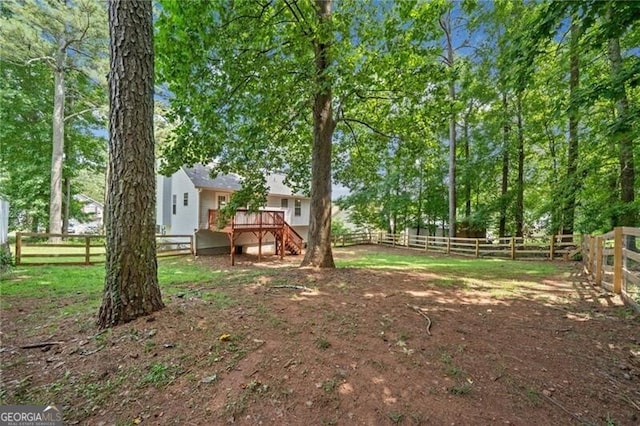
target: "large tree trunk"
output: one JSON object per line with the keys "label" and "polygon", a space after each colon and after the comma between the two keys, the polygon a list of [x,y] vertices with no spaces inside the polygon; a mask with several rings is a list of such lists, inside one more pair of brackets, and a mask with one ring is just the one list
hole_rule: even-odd
{"label": "large tree trunk", "polygon": [[153,116],[154,64],[152,14],[152,0],[111,0],[109,4],[110,50],[111,55],[109,79],[110,109],[109,165],[108,194],[105,215],[107,244],[105,288],[98,324],[101,329],[126,322],[161,309],[163,305],[157,278],[155,235],[155,193]]}
{"label": "large tree trunk", "polygon": [[471,198],[472,188],[470,169],[471,171],[470,162],[470,154],[469,131],[469,115],[472,113],[470,108],[465,115],[463,131],[464,139],[465,170],[465,217],[469,220],[471,213],[472,202]]}
{"label": "large tree trunk", "polygon": [[503,92],[502,99],[502,105],[504,117],[503,118],[503,138],[502,155],[503,159],[502,166],[502,175],[499,220],[499,237],[503,239],[506,235],[506,214],[508,205],[508,201],[507,197],[508,189],[509,161],[509,140],[510,126],[508,120],[507,109],[508,105],[507,100],[507,94]]}
{"label": "large tree trunk", "polygon": [[440,24],[445,34],[447,54],[446,62],[450,70],[449,85],[449,98],[450,106],[449,129],[449,237],[456,237],[456,207],[457,203],[456,194],[456,118],[455,103],[456,95],[454,69],[454,51],[452,39],[451,18],[450,11],[447,15],[447,22],[441,19]]}
{"label": "large tree trunk", "polygon": [[64,180],[65,196],[63,206],[63,212],[62,229],[63,233],[68,233],[69,227],[71,196],[71,180],[67,176]]}
{"label": "large tree trunk", "polygon": [[[315,84],[318,91],[315,95],[313,110],[313,121],[314,125],[313,134],[311,194],[309,239],[307,250],[301,266],[325,267],[330,268],[335,267],[331,245],[331,165],[332,137],[335,126],[335,122],[333,118],[331,85],[327,76],[327,71],[330,64],[328,42],[323,39],[322,29],[318,29],[319,33],[314,41],[316,74]],[[328,22],[331,14],[331,0],[316,0],[317,15],[321,28]]]}
{"label": "large tree trunk", "polygon": [[[618,141],[620,149],[619,153],[620,175],[620,199],[623,205],[623,210],[619,218],[618,226],[627,226],[632,227],[637,225],[638,215],[637,211],[632,208],[635,199],[634,186],[635,176],[634,153],[634,142],[628,118],[629,110],[629,103],[624,85],[621,78],[622,68],[622,59],[620,51],[619,38],[611,38],[608,43],[609,57],[611,65],[611,79],[613,83],[613,89],[617,122],[613,134],[614,141]],[[612,11],[610,10],[610,19],[613,19]]]}
{"label": "large tree trunk", "polygon": [[518,93],[516,100],[517,120],[517,133],[518,171],[516,187],[516,209],[515,213],[516,235],[518,237],[523,237],[524,219],[524,160],[525,156],[524,151],[524,135],[523,122],[522,99],[522,93]]}
{"label": "large tree trunk", "polygon": [[579,46],[580,28],[573,17],[571,27],[570,50],[569,106],[568,113],[569,122],[568,126],[569,134],[568,138],[569,140],[567,160],[567,181],[565,185],[566,192],[564,197],[563,222],[563,234],[568,235],[572,235],[574,231],[576,196],[579,189],[579,179],[577,174],[579,155],[579,141],[578,137],[579,117],[579,104],[578,100],[579,80]]}
{"label": "large tree trunk", "polygon": [[[56,54],[56,63],[54,67],[54,102],[52,136],[52,152],[51,171],[50,192],[49,215],[49,232],[53,234],[60,234],[62,231],[62,179],[64,156],[64,124],[65,94],[66,90],[65,83],[65,39],[62,37],[59,42],[59,48]],[[59,242],[61,237],[52,237],[50,242]]]}

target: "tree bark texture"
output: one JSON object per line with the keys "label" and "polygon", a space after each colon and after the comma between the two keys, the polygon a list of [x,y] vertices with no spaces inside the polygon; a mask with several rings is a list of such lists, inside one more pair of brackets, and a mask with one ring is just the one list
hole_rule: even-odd
{"label": "tree bark texture", "polygon": [[153,115],[154,54],[153,47],[152,0],[109,0],[110,55],[109,92],[110,100],[110,124],[108,182],[108,194],[105,212],[105,219],[107,243],[105,289],[98,322],[100,329],[120,324],[161,309],[163,305],[157,279],[157,270],[155,236],[155,195]]}
{"label": "tree bark texture", "polygon": [[[313,125],[312,172],[310,214],[310,223],[308,247],[301,266],[327,267],[331,268],[335,267],[331,245],[331,166],[332,138],[335,127],[332,108],[332,94],[330,82],[327,76],[327,70],[330,64],[329,53],[329,44],[318,36],[314,41],[316,76],[315,84],[317,88],[313,108]],[[316,0],[317,15],[321,28],[330,19],[331,11],[331,0]]]}
{"label": "tree bark texture", "polygon": [[578,134],[579,124],[579,103],[578,99],[579,81],[579,44],[580,30],[578,25],[573,17],[570,32],[570,67],[569,90],[568,128],[569,132],[568,140],[567,169],[567,180],[565,184],[565,189],[562,233],[568,235],[572,235],[574,230],[576,199],[576,195],[580,187],[578,173],[579,147],[579,138]]}
{"label": "tree bark texture", "polygon": [[499,228],[499,237],[504,238],[506,235],[506,215],[508,204],[508,188],[509,162],[509,140],[510,126],[508,120],[507,109],[508,107],[507,94],[503,92],[502,99],[502,105],[504,117],[503,129],[502,164],[502,175],[501,192],[500,205]]}
{"label": "tree bark texture", "polygon": [[638,222],[638,212],[632,207],[635,199],[634,183],[635,179],[634,150],[634,142],[629,121],[629,103],[624,85],[621,78],[622,71],[622,60],[619,39],[616,37],[609,40],[608,44],[609,56],[611,67],[611,77],[615,101],[616,119],[615,129],[613,133],[614,142],[619,143],[620,187],[620,199],[623,205],[623,210],[619,217],[619,222],[615,225],[634,227]]}
{"label": "tree bark texture", "polygon": [[[59,47],[56,53],[56,62],[54,68],[54,102],[52,136],[52,152],[51,171],[50,192],[49,215],[49,232],[53,234],[58,234],[62,232],[62,180],[64,156],[64,124],[65,94],[66,90],[65,83],[65,64],[66,56],[65,52],[66,46],[66,41],[63,36],[59,41]],[[49,240],[53,242],[59,242],[61,237],[53,237]]]}
{"label": "tree bark texture", "polygon": [[449,84],[449,100],[451,109],[449,120],[449,215],[449,237],[456,237],[456,208],[457,204],[456,185],[456,119],[455,102],[456,98],[455,79],[453,70],[454,66],[454,51],[451,30],[451,18],[450,13],[447,16],[447,22],[441,21],[441,26],[445,34],[447,53],[447,64],[451,73]]}
{"label": "tree bark texture", "polygon": [[524,133],[523,122],[522,99],[522,93],[518,93],[516,100],[517,120],[517,135],[518,171],[516,187],[516,209],[515,213],[516,237],[523,237],[524,219],[524,161],[525,157],[524,146]]}
{"label": "tree bark texture", "polygon": [[470,152],[469,129],[469,116],[472,110],[469,110],[465,115],[463,131],[464,139],[464,151],[466,172],[465,175],[465,217],[469,220],[471,213],[472,201],[471,197],[472,189],[472,185],[470,173]]}

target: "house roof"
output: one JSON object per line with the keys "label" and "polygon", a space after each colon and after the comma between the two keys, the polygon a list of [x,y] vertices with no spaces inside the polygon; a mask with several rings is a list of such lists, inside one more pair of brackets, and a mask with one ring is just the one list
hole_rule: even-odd
{"label": "house roof", "polygon": [[[183,169],[196,188],[225,190],[230,191],[236,191],[241,189],[241,184],[242,178],[236,174],[221,174],[211,179],[211,167],[205,166],[201,164],[197,164],[192,167],[183,167]],[[269,188],[269,194],[275,195],[300,196],[300,194],[294,192],[291,188],[284,184],[284,180],[285,176],[280,174],[270,174],[267,178],[267,185]]]}
{"label": "house roof", "polygon": [[76,194],[75,193],[74,198],[78,201],[84,202],[85,204],[89,204],[93,203],[98,205],[103,208],[103,203],[100,202],[86,195],[82,194]]}

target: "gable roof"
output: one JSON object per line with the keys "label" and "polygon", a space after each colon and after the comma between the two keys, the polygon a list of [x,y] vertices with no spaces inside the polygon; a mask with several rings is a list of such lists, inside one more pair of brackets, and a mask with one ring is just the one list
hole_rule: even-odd
{"label": "gable roof", "polygon": [[74,197],[75,200],[83,202],[86,204],[96,204],[100,206],[100,207],[104,207],[103,203],[96,200],[84,194],[75,194]]}
{"label": "gable roof", "polygon": [[[211,167],[205,166],[201,164],[196,164],[192,167],[183,167],[184,171],[196,188],[225,190],[230,191],[236,191],[241,189],[242,177],[236,174],[221,174],[211,179]],[[269,188],[269,194],[274,195],[281,195],[302,197],[302,195],[295,193],[291,188],[284,184],[284,180],[285,176],[280,174],[270,174],[267,178],[267,185]]]}

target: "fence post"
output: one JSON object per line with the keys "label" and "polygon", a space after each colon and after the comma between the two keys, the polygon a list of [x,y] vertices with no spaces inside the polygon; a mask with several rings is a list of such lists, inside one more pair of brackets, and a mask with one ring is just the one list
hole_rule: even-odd
{"label": "fence post", "polygon": [[515,248],[516,246],[515,241],[515,237],[512,236],[510,241],[511,247],[511,259],[514,260],[516,259],[516,252]]}
{"label": "fence post", "polygon": [[447,240],[446,253],[449,254],[450,254],[451,246],[451,237],[449,236],[448,235]]}
{"label": "fence post", "polygon": [[602,236],[596,236],[596,257],[595,284],[599,286],[602,284],[603,262],[603,248],[604,240]]}
{"label": "fence post", "polygon": [[15,264],[20,266],[21,262],[21,253],[22,237],[22,233],[17,231],[16,236],[16,245]]}
{"label": "fence post", "polygon": [[475,257],[478,258],[479,256],[479,239],[476,238],[475,241]]}
{"label": "fence post", "polygon": [[428,233],[425,237],[425,252],[428,252],[429,242],[429,237]]}
{"label": "fence post", "polygon": [[615,293],[620,294],[622,290],[623,258],[623,231],[622,227],[616,227],[614,230],[614,276],[613,289]]}
{"label": "fence post", "polygon": [[90,238],[92,237],[88,236],[85,236],[85,265],[90,265]]}
{"label": "fence post", "polygon": [[550,240],[550,260],[554,260],[555,256],[555,235],[551,235]]}
{"label": "fence post", "polygon": [[591,236],[589,236],[589,272],[592,276],[593,275],[595,262],[596,260],[595,255],[596,241],[595,237]]}
{"label": "fence post", "polygon": [[341,242],[343,248],[345,245],[345,238],[344,234],[342,235],[341,236]]}

